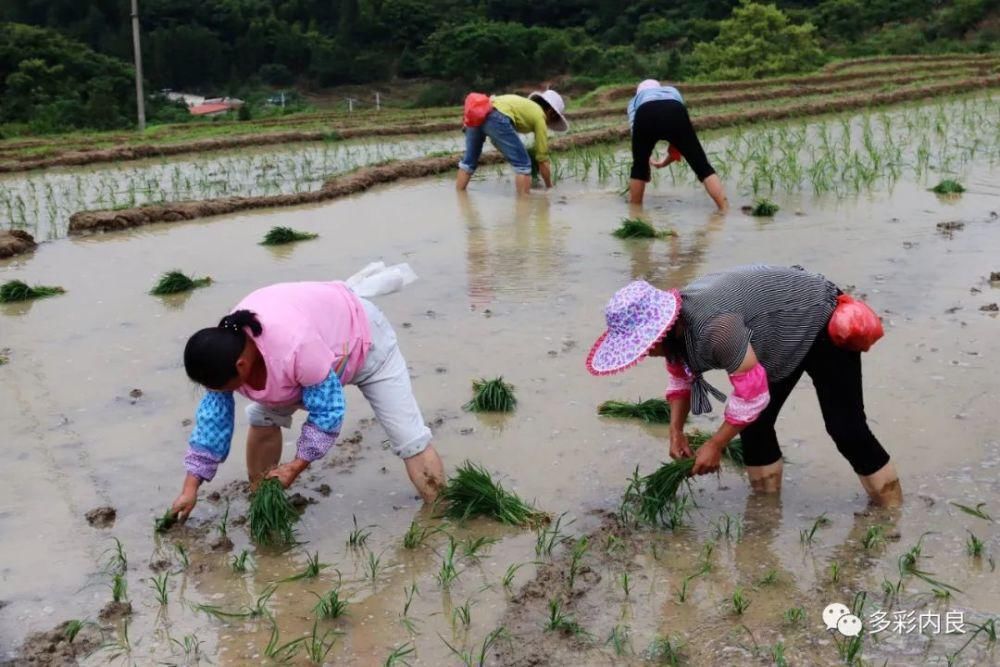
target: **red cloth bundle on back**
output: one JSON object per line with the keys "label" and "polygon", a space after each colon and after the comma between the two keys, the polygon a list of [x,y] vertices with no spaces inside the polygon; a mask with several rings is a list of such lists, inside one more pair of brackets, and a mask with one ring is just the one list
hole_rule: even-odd
{"label": "red cloth bundle on back", "polygon": [[832,342],[839,347],[851,350],[864,352],[869,350],[884,334],[882,322],[876,313],[866,304],[853,298],[846,294],[841,294],[838,298],[838,304],[832,315],[827,328]]}
{"label": "red cloth bundle on back", "polygon": [[463,125],[466,127],[479,127],[484,123],[486,118],[492,110],[492,104],[489,96],[481,93],[477,93],[473,92],[468,94],[465,100],[463,116]]}

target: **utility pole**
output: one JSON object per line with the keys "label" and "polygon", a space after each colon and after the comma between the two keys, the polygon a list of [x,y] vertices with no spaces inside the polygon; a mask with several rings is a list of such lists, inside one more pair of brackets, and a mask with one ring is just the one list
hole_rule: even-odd
{"label": "utility pole", "polygon": [[349,113],[353,113],[355,98],[349,97],[347,99],[349,111]]}
{"label": "utility pole", "polygon": [[139,16],[138,5],[138,0],[131,0],[131,12],[135,68],[135,76],[138,122],[138,127],[140,132],[144,132],[146,125],[143,84],[143,73],[141,49]]}
{"label": "utility pole", "polygon": [[377,111],[381,109],[380,98],[380,93],[376,90],[375,97],[376,109]]}

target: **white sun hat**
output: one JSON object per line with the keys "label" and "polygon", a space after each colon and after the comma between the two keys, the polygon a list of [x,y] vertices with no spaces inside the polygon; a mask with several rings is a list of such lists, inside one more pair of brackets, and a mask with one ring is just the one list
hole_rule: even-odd
{"label": "white sun hat", "polygon": [[637,93],[641,92],[648,89],[657,88],[661,87],[660,81],[653,79],[646,79],[639,83],[637,87]]}
{"label": "white sun hat", "polygon": [[565,104],[562,98],[556,91],[550,89],[542,92],[534,92],[529,95],[529,99],[535,100],[542,99],[556,112],[559,117],[558,121],[549,121],[547,126],[554,131],[563,132],[568,130],[569,125],[564,115],[565,108]]}

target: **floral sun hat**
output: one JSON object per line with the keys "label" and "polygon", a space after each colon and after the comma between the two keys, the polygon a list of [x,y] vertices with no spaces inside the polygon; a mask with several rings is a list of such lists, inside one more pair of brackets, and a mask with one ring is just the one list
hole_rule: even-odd
{"label": "floral sun hat", "polygon": [[600,376],[618,373],[630,368],[646,357],[653,345],[661,341],[677,320],[681,305],[680,293],[676,290],[662,291],[643,281],[633,281],[615,293],[605,308],[607,330],[597,339],[586,360],[586,367],[591,374]]}

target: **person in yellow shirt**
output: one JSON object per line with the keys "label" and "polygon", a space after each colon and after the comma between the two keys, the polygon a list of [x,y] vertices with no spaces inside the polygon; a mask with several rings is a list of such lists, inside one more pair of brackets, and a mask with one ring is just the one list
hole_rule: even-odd
{"label": "person in yellow shirt", "polygon": [[511,94],[492,97],[492,109],[481,126],[465,128],[466,146],[464,156],[460,164],[455,187],[462,192],[466,189],[477,166],[487,136],[514,169],[517,194],[527,194],[531,185],[532,163],[528,150],[518,135],[532,133],[534,137],[533,153],[538,165],[539,174],[548,188],[552,187],[548,148],[548,131],[567,131],[568,123],[564,115],[565,104],[561,96],[554,90],[532,93],[528,98]]}

